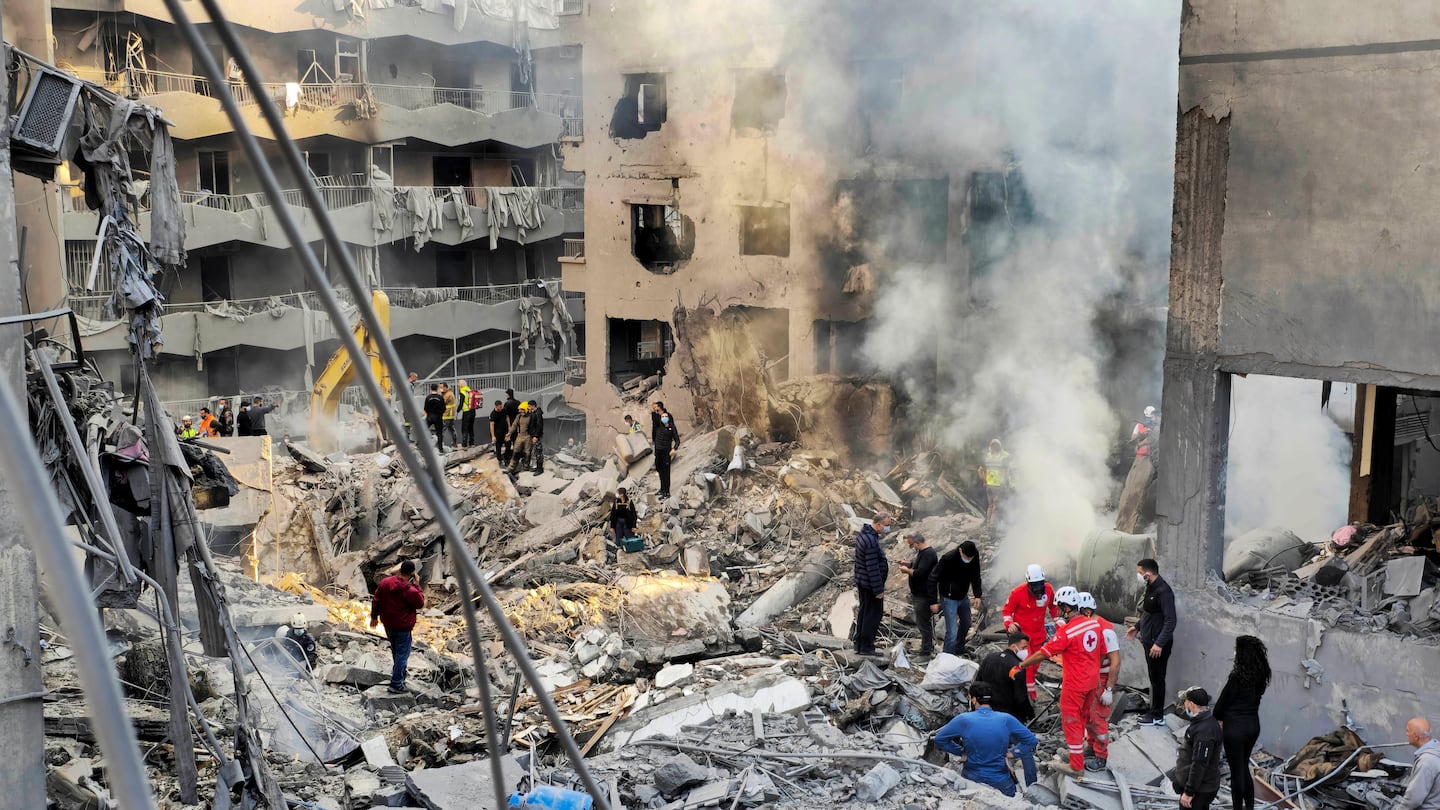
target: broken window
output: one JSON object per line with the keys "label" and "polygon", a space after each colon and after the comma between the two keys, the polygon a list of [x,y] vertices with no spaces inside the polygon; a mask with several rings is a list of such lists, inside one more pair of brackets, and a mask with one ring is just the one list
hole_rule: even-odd
{"label": "broken window", "polygon": [[768,133],[776,129],[785,112],[786,98],[786,79],[783,73],[764,71],[744,71],[737,76],[735,95],[732,107],[732,127],[737,130],[757,130]]}
{"label": "broken window", "polygon": [[610,134],[612,138],[635,139],[645,137],[648,133],[658,131],[666,121],[667,109],[666,76],[660,73],[626,74],[624,95],[616,102],[610,128]]}
{"label": "broken window", "polygon": [[949,205],[949,180],[943,178],[888,181],[865,179],[849,180],[837,184],[839,199],[847,197],[855,234],[865,246],[870,260],[882,256],[894,262],[934,263],[945,260],[948,237]]}
{"label": "broken window", "polygon": [[636,259],[649,269],[664,272],[672,270],[675,263],[690,258],[693,252],[694,238],[693,226],[689,219],[683,216],[675,206],[658,204],[632,204],[632,252]]}
{"label": "broken window", "polygon": [[664,372],[665,363],[674,350],[674,340],[669,324],[663,321],[643,321],[642,320],[608,319],[609,337],[609,381],[624,391],[631,392],[657,387]]}
{"label": "broken window", "polygon": [[222,151],[198,151],[199,174],[198,181],[201,190],[209,191],[217,195],[229,195],[231,191],[228,152]]}
{"label": "broken window", "polygon": [[816,320],[814,324],[814,338],[816,362],[815,371],[819,373],[831,373],[841,375],[857,375],[867,373],[861,361],[861,351],[868,323],[864,321],[853,322],[824,320]]}
{"label": "broken window", "polygon": [[1034,222],[1034,209],[1018,168],[1012,166],[1004,171],[976,172],[971,175],[969,199],[969,220],[965,235],[972,259],[972,276],[986,276],[992,265],[1012,252],[1017,244],[1017,231]]}
{"label": "broken window", "polygon": [[233,297],[232,292],[231,264],[228,255],[203,255],[200,260],[201,300],[208,302],[226,301]]}
{"label": "broken window", "polygon": [[789,205],[771,205],[767,206],[740,206],[741,255],[759,255],[788,256],[790,249]]}

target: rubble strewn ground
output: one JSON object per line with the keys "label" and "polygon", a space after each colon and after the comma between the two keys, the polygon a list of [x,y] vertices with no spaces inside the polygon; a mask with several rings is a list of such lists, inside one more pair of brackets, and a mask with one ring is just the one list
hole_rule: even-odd
{"label": "rubble strewn ground", "polygon": [[[850,564],[854,530],[878,511],[908,510],[921,498],[942,513],[912,521],[942,552],[968,538],[991,558],[991,537],[964,492],[912,462],[884,477],[843,467],[835,456],[778,444],[756,444],[745,429],[724,429],[688,440],[675,466],[676,497],[657,500],[645,457],[594,459],[572,451],[551,456],[543,473],[506,477],[486,448],[454,451],[445,463],[452,501],[470,548],[526,642],[550,694],[615,807],[671,808],[776,806],[946,808],[1051,805],[1109,808],[1175,806],[1167,777],[1184,721],[1171,716],[1171,728],[1138,727],[1125,713],[1144,708],[1144,692],[1129,689],[1117,704],[1110,771],[1075,779],[1041,769],[1041,781],[1015,800],[961,778],[957,764],[930,743],[933,732],[968,705],[969,667],[953,685],[937,686],[900,651],[913,636],[903,575],[892,568],[883,660],[855,656],[847,639],[853,610]],[[282,536],[257,536],[242,556],[219,561],[236,625],[246,643],[245,667],[273,774],[296,806],[344,809],[376,806],[469,807],[489,788],[488,748],[453,566],[433,519],[391,453],[321,457],[299,446],[274,472]],[[507,740],[507,790],[582,789],[536,701],[488,624],[482,630],[500,725]],[[163,674],[151,671],[160,628],[143,600],[136,609],[106,611],[113,651],[127,680],[128,704],[160,795],[173,799]],[[48,757],[54,806],[80,809],[101,794],[99,765],[63,637],[46,651]],[[410,665],[410,695],[386,692],[390,658],[385,637],[369,627],[368,586],[404,559],[417,560],[427,593]],[[186,654],[198,702],[218,735],[235,719],[227,663],[209,657],[187,636]],[[610,503],[621,485],[636,496],[645,548],[627,553],[604,531]],[[1042,763],[1063,748],[1055,704],[1059,669],[1042,668],[1037,758]],[[276,634],[300,612],[320,643],[313,672]],[[1393,793],[1393,773],[1380,769],[1364,790]],[[981,632],[973,653],[977,662],[999,637]],[[885,541],[892,560],[906,557],[898,532]],[[1400,538],[1382,528],[1364,554]],[[197,748],[203,785],[214,763]]]}

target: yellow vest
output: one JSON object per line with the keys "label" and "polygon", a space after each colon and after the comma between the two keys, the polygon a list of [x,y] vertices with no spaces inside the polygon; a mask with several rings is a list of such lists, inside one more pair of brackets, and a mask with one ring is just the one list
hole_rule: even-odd
{"label": "yellow vest", "polygon": [[990,487],[999,487],[1007,485],[1010,453],[1003,450],[997,454],[986,452],[984,461],[985,475],[985,486]]}

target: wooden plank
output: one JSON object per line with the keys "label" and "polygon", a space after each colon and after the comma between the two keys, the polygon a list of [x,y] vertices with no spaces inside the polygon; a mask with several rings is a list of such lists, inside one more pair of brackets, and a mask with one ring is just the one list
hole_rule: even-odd
{"label": "wooden plank", "polygon": [[613,711],[593,734],[581,749],[580,754],[582,758],[588,756],[588,754],[622,714],[625,710],[625,702],[622,695]]}

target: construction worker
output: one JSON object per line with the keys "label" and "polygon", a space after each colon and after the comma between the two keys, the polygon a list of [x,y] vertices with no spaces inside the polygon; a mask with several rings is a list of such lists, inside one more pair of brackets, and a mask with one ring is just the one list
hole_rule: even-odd
{"label": "construction worker", "polygon": [[977,469],[984,483],[987,497],[987,507],[986,526],[994,528],[997,520],[1000,504],[1011,485],[1010,464],[1010,454],[1004,450],[1000,438],[994,438],[990,442],[982,465]]}
{"label": "construction worker", "polygon": [[479,413],[483,406],[483,391],[478,388],[469,388],[467,381],[462,380],[460,383],[463,401],[465,405],[462,421],[462,439],[466,447],[475,446],[475,425]]}
{"label": "construction worker", "polygon": [[217,437],[221,436],[218,424],[215,418],[208,407],[201,407],[199,411],[200,417],[198,435],[202,437]]}
{"label": "construction worker", "polygon": [[313,671],[318,661],[318,647],[314,636],[308,632],[308,621],[303,613],[297,611],[292,618],[282,637],[294,643],[294,647],[289,650],[290,654],[295,657],[298,663],[304,663],[307,669]]}
{"label": "construction worker", "polygon": [[[471,390],[466,380],[462,379],[457,382],[457,391],[456,408],[459,420],[461,425],[458,444],[462,447],[467,447],[473,444],[474,413],[471,409]],[[469,433],[467,433],[467,420]]]}
{"label": "construction worker", "polygon": [[510,426],[507,438],[512,445],[509,467],[510,472],[514,473],[521,468],[529,456],[530,447],[533,440],[531,433],[531,408],[528,402],[519,402],[517,416]]}
{"label": "construction worker", "polygon": [[178,437],[182,439],[193,439],[197,437],[198,433],[192,422],[192,418],[189,414],[182,417],[182,425],[177,431]]}
{"label": "construction worker", "polygon": [[[1002,611],[1002,618],[1007,633],[1017,629],[1021,630],[1034,642],[1043,642],[1048,636],[1046,625],[1047,613],[1052,620],[1059,616],[1054,600],[1054,591],[1046,581],[1043,570],[1039,564],[1032,564],[1027,567],[1025,582],[1013,589]],[[1038,698],[1035,683],[1036,673],[1034,669],[1026,669],[1027,692],[1032,702]]]}
{"label": "construction worker", "polygon": [[448,436],[452,449],[459,443],[455,427],[456,419],[457,399],[455,391],[445,383],[441,383],[440,388],[444,404],[444,409],[442,419],[444,429]]}
{"label": "construction worker", "polygon": [[1081,616],[1088,619],[1093,618],[1101,627],[1104,650],[1099,669],[1098,686],[1099,692],[1086,723],[1086,733],[1089,745],[1085,760],[1085,770],[1094,772],[1106,770],[1108,764],[1108,722],[1114,695],[1113,689],[1118,680],[1121,657],[1119,636],[1113,624],[1096,612],[1097,602],[1090,592],[1078,592],[1076,602]]}
{"label": "construction worker", "polygon": [[[1061,721],[1069,758],[1051,764],[1054,769],[1078,777],[1084,770],[1085,727],[1092,710],[1092,704],[1100,698],[1098,686],[1100,661],[1103,656],[1102,628],[1096,620],[1079,616],[1076,592],[1068,588],[1054,598],[1065,622],[1048,642],[1010,671],[1012,679],[1021,669],[1029,671],[1042,660],[1064,654],[1060,703]],[[1107,755],[1103,742],[1097,739],[1097,756]]]}

